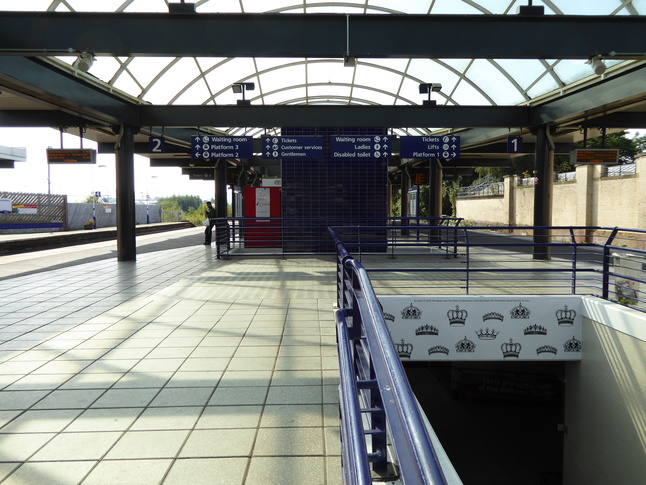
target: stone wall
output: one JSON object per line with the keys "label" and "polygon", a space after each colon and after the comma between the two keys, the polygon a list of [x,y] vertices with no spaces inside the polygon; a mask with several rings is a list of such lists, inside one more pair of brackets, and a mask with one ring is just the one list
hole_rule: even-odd
{"label": "stone wall", "polygon": [[[552,226],[592,226],[634,228],[646,228],[646,153],[636,160],[636,174],[623,176],[603,177],[603,166],[583,165],[576,167],[576,181],[556,183],[553,185]],[[534,186],[518,186],[518,176],[505,177],[504,195],[497,196],[461,198],[456,199],[456,216],[480,225],[513,225],[520,226],[533,224]]]}

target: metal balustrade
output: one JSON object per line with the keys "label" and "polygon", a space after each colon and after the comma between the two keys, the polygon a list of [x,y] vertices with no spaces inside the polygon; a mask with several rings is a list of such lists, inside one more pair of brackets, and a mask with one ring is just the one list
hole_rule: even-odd
{"label": "metal balustrade", "polygon": [[[366,220],[348,225],[322,228],[321,221],[267,217],[266,234],[254,234],[259,219],[229,218],[216,221],[216,240],[219,256],[262,254],[311,254],[312,244],[326,230],[337,259],[337,301],[339,309],[335,311],[340,372],[340,405],[342,452],[345,484],[367,485],[377,479],[406,484],[445,484],[450,472],[445,473],[388,331],[375,290],[382,294],[569,294],[592,295],[617,302],[640,311],[646,311],[645,285],[646,231],[603,227],[465,227],[459,218],[428,219],[418,218],[388,219],[385,225]],[[285,230],[296,225],[308,228],[308,237],[294,238]],[[268,248],[244,247],[249,242],[268,244]],[[305,247],[311,252],[293,251]]]}
{"label": "metal balustrade", "polygon": [[344,479],[347,484],[372,484],[372,473],[382,480],[399,480],[404,484],[447,484],[424,422],[385,323],[380,306],[365,270],[360,263],[351,257],[334,231],[329,229],[337,249],[337,277],[339,309],[336,313],[340,371],[340,409]]}
{"label": "metal balustrade", "polygon": [[576,172],[565,172],[561,173],[555,173],[554,176],[554,182],[556,183],[571,182],[576,180]]}
{"label": "metal balustrade", "polygon": [[445,236],[433,229],[438,226],[456,227],[462,222],[461,218],[442,217],[436,218],[417,217],[395,218],[334,220],[311,218],[282,218],[260,217],[251,218],[232,217],[216,219],[215,240],[218,251],[218,258],[224,257],[273,255],[274,256],[334,254],[335,250],[326,229],[332,224],[343,225],[360,228],[361,246],[364,251],[384,252],[391,247],[443,244],[444,250],[449,251],[453,248],[449,241],[440,241],[437,236]]}
{"label": "metal balustrade", "polygon": [[628,163],[630,164],[625,164],[609,166],[604,167],[603,174],[604,177],[623,176],[636,174],[636,163]]}
{"label": "metal balustrade", "polygon": [[477,197],[500,196],[504,195],[504,182],[493,182],[491,183],[485,183],[472,186],[460,187],[457,191],[457,197]]}
{"label": "metal balustrade", "polygon": [[[589,227],[433,227],[437,237],[430,246],[425,239],[422,245],[414,237],[412,243],[390,238],[398,245],[387,248],[387,257],[374,251],[374,243],[362,241],[361,227],[329,227],[337,252],[337,336],[340,370],[340,409],[344,479],[347,484],[369,484],[375,476],[405,484],[439,484],[447,481],[389,334],[372,282],[379,273],[396,280],[396,290],[416,294],[422,287],[411,289],[408,280],[403,287],[399,278],[406,272],[418,279],[422,273],[430,276],[421,283],[430,294],[440,294],[445,288],[438,281],[461,280],[451,291],[522,294],[529,288],[531,292],[588,294],[615,301],[646,312],[644,297],[646,250],[646,231],[617,228]],[[350,238],[350,245],[371,264],[396,259],[396,264],[388,268],[367,269],[348,252],[345,237]],[[545,241],[536,244],[531,237],[536,230]],[[448,254],[440,249],[449,241],[455,250]],[[549,258],[535,260],[536,248]],[[423,267],[425,259],[434,261],[431,267]],[[403,231],[402,227],[388,227],[387,231]],[[521,275],[511,283],[508,275]],[[520,285],[520,281],[529,281],[529,286]]]}
{"label": "metal balustrade", "polygon": [[646,231],[620,228],[589,227],[479,226],[433,227],[434,239],[390,238],[391,245],[387,248],[390,263],[374,251],[370,252],[371,245],[364,244],[358,227],[334,227],[346,246],[364,265],[373,285],[382,294],[511,294],[574,294],[595,296],[620,303],[646,312]]}
{"label": "metal balustrade", "polygon": [[[352,220],[351,224],[333,226],[335,233],[357,260],[365,264],[374,285],[384,292],[395,291],[391,276],[396,273],[400,291],[446,294],[502,294],[511,292],[594,295],[646,311],[646,296],[643,265],[646,260],[646,232],[641,230],[601,227],[565,226],[538,227],[530,226],[463,226],[461,218],[408,218]],[[290,256],[335,254],[335,248],[328,235],[326,221],[314,219],[282,218],[228,218],[217,220],[215,239],[219,257],[254,256]]]}

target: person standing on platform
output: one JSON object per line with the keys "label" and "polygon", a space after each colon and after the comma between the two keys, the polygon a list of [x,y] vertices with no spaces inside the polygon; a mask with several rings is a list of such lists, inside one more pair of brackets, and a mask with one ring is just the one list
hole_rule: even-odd
{"label": "person standing on platform", "polygon": [[217,215],[216,209],[213,207],[211,202],[206,202],[207,208],[205,211],[205,216],[209,222],[205,229],[205,240],[204,245],[210,245],[212,237],[212,231],[215,224],[215,219]]}

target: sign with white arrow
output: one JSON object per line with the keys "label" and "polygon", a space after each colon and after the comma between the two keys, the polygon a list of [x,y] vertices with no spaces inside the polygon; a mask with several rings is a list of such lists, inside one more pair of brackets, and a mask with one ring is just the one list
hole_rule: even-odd
{"label": "sign with white arrow", "polygon": [[323,157],[323,137],[319,136],[262,136],[262,158],[267,159],[294,158],[317,159]]}
{"label": "sign with white arrow", "polygon": [[460,157],[460,136],[446,135],[444,136],[409,136],[401,137],[400,142],[400,154],[401,158],[436,158],[451,159]]}
{"label": "sign with white arrow", "polygon": [[252,158],[253,154],[253,138],[245,136],[225,136],[201,135],[201,136],[191,136],[191,154],[192,158],[197,159],[232,158]]}
{"label": "sign with white arrow", "polygon": [[333,158],[344,159],[376,159],[389,158],[391,155],[391,137],[386,135],[356,136],[347,136],[331,136],[330,150]]}

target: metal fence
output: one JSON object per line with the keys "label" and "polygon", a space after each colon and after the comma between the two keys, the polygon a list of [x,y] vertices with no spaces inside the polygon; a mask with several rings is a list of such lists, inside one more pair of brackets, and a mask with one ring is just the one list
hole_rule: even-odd
{"label": "metal fence", "polygon": [[16,230],[23,232],[32,230],[36,231],[45,229],[54,231],[66,229],[67,215],[67,195],[0,192],[0,199],[9,199],[12,207],[11,213],[0,213],[0,230],[9,232]]}
{"label": "metal fence", "polygon": [[575,181],[576,179],[576,172],[566,172],[562,173],[555,173],[554,176],[554,182],[558,183]]}
{"label": "metal fence", "polygon": [[632,175],[636,174],[636,163],[631,163],[629,164],[625,164],[612,166],[608,166],[604,167],[603,177],[607,177],[619,176]]}
{"label": "metal fence", "polygon": [[537,184],[537,177],[529,177],[527,178],[519,178],[518,181],[518,186],[533,186]]}
{"label": "metal fence", "polygon": [[421,240],[389,238],[393,245],[387,248],[387,258],[367,251],[357,234],[358,228],[338,227],[333,228],[342,238],[370,274],[373,286],[382,294],[400,294],[406,292],[417,294],[571,294],[598,296],[646,312],[646,231],[629,229],[596,227],[479,227],[438,227],[434,228],[434,239]]}
{"label": "metal fence", "polygon": [[595,295],[646,311],[646,282],[643,268],[646,261],[646,231],[601,227],[557,226],[541,228],[530,226],[463,226],[461,218],[390,218],[379,224],[372,220],[365,220],[360,223],[331,225],[326,221],[311,219],[267,218],[225,218],[216,220],[216,245],[219,258],[254,256],[291,256],[336,254],[336,249],[326,232],[332,227],[345,246],[370,272],[373,283],[386,293],[408,291],[429,294],[509,294],[514,292]]}
{"label": "metal fence", "polygon": [[472,186],[458,188],[457,193],[457,197],[475,197],[498,196],[504,196],[504,182],[494,182],[492,183],[485,183]]}
{"label": "metal fence", "polygon": [[[446,234],[433,231],[436,226],[453,227],[459,225],[463,219],[450,217],[430,218],[418,217],[367,219],[351,219],[279,218],[261,217],[252,218],[231,217],[215,219],[218,257],[277,255],[284,257],[289,255],[334,254],[336,249],[328,234],[328,228],[332,225],[346,225],[351,228],[360,228],[357,233],[360,240],[361,251],[384,253],[390,248],[398,246],[425,244],[442,244],[446,251],[452,250],[446,244],[438,240],[438,236]],[[352,244],[349,234],[345,244]]]}

